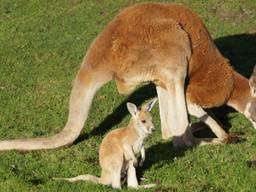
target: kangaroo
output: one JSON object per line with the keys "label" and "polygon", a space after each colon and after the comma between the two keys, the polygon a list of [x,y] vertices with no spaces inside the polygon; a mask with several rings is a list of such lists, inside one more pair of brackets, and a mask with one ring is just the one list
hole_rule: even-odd
{"label": "kangaroo", "polygon": [[[217,107],[226,104],[244,114],[255,126],[256,118],[255,72],[249,80],[234,71],[229,62],[217,49],[209,33],[200,18],[188,9],[181,5],[165,3],[146,3],[131,6],[122,10],[92,42],[82,62],[79,70],[75,78],[70,98],[68,120],[62,131],[50,137],[0,141],[0,150],[27,150],[50,149],[71,145],[79,135],[87,118],[93,98],[98,89],[110,81],[115,80],[118,90],[122,94],[130,94],[138,84],[151,82],[155,84],[159,103],[162,137],[166,139],[172,137],[174,146],[187,146],[212,143],[226,143],[230,141],[230,137],[215,120],[206,113],[203,108]],[[212,139],[203,138],[199,139],[193,136],[192,131],[189,125],[188,114],[194,115],[207,124],[218,138]]]}
{"label": "kangaroo", "polygon": [[[128,176],[127,181],[128,187],[138,188],[138,183],[134,166],[138,165],[136,155],[141,154],[140,166],[145,159],[145,150],[143,146],[143,142],[145,138],[155,130],[150,113],[149,113],[154,105],[157,99],[153,99],[146,104],[139,110],[134,103],[127,103],[128,110],[132,116],[131,120],[127,127],[121,128],[116,129],[108,133],[103,140],[100,146],[99,153],[99,157],[101,169],[101,178],[91,175],[81,175],[76,177],[70,178],[54,178],[60,180],[66,180],[72,182],[83,180],[89,181],[106,185],[112,185],[113,188],[121,188],[121,177],[122,173],[125,174],[128,169]],[[150,187],[148,185],[141,187]],[[153,184],[149,185],[152,186]]]}

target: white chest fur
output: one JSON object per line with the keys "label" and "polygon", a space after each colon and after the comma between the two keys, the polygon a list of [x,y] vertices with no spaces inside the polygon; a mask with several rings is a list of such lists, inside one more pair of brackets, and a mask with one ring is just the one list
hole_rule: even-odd
{"label": "white chest fur", "polygon": [[140,152],[143,146],[143,139],[145,138],[140,138],[138,139],[137,139],[133,145],[133,150],[135,154],[141,153]]}

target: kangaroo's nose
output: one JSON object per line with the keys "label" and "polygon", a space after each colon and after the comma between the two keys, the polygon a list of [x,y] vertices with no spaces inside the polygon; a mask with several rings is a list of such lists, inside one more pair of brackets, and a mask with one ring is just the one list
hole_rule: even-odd
{"label": "kangaroo's nose", "polygon": [[152,132],[156,131],[155,130],[155,128],[151,128]]}

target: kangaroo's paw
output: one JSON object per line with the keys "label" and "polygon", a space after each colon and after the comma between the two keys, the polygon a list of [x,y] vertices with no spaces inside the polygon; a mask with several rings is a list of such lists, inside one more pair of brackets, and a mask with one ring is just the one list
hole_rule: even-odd
{"label": "kangaroo's paw", "polygon": [[243,138],[241,133],[230,133],[226,139],[224,141],[225,144],[232,144],[242,142],[246,140],[244,137]]}

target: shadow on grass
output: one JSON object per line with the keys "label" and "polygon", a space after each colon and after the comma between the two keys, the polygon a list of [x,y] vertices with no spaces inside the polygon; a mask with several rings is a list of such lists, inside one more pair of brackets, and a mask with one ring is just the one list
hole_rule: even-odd
{"label": "shadow on grass", "polygon": [[[230,119],[228,118],[228,114],[235,111],[234,109],[228,106],[225,105],[217,108],[205,109],[210,116],[214,118],[223,129],[227,132],[229,132],[230,127],[231,129],[231,124],[229,123]],[[201,130],[194,133],[195,136],[201,138],[209,137],[210,138],[216,137],[215,135],[206,124],[202,122],[198,122],[198,123],[193,124],[193,126],[203,127]]]}
{"label": "shadow on grass", "polygon": [[156,96],[156,92],[155,87],[152,83],[147,85],[140,88],[135,91],[117,107],[112,114],[108,115],[98,126],[94,128],[91,132],[82,134],[77,140],[76,143],[78,143],[88,138],[89,137],[96,135],[103,135],[110,129],[114,126],[122,121],[122,120],[128,113],[126,105],[127,101],[132,102],[139,106],[146,100],[152,98]]}
{"label": "shadow on grass", "polygon": [[161,167],[167,162],[169,163],[174,161],[175,158],[184,156],[185,151],[191,148],[174,148],[172,144],[172,142],[166,142],[164,143],[159,143],[155,145],[152,146],[146,150],[146,159],[142,167],[138,168],[136,172],[137,172],[137,178],[141,179],[143,176],[145,171],[149,169],[154,165],[157,164],[157,165],[156,169]]}
{"label": "shadow on grass", "polygon": [[231,61],[231,64],[235,70],[241,74],[246,77],[248,77],[251,75],[253,68],[256,63],[256,33],[254,34],[240,34],[231,36],[223,37],[216,39],[215,42],[221,53],[227,58]]}

